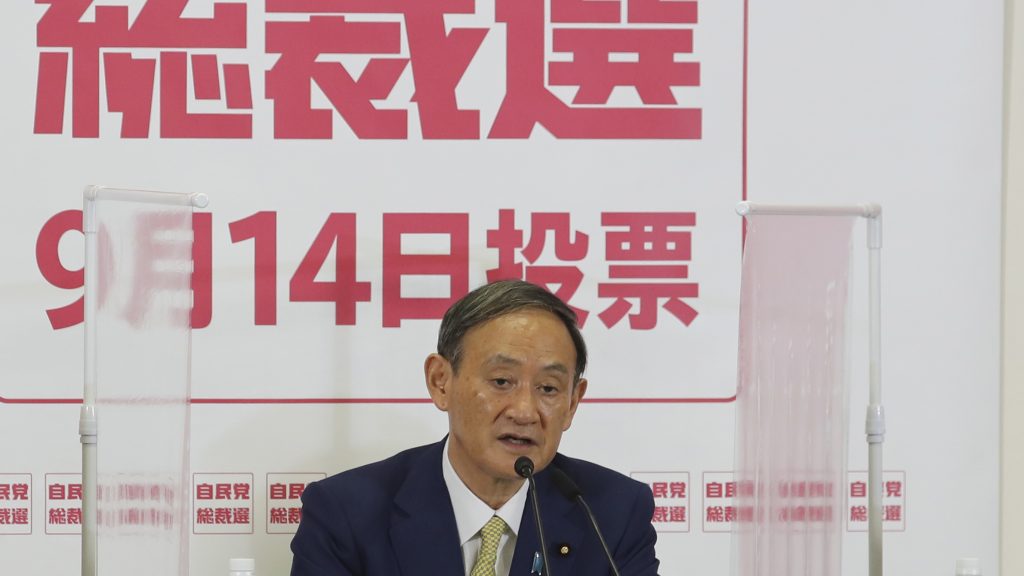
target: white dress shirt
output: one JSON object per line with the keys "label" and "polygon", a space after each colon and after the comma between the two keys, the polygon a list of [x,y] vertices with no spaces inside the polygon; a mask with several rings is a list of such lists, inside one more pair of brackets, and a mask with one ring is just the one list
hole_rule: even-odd
{"label": "white dress shirt", "polygon": [[469,576],[481,548],[482,540],[479,532],[491,517],[496,515],[502,518],[508,527],[499,542],[495,572],[496,576],[509,576],[518,533],[528,494],[528,484],[525,480],[518,492],[498,510],[493,509],[474,494],[459,477],[450,462],[447,443],[446,441],[442,457],[443,475],[453,507],[464,561],[465,576]]}

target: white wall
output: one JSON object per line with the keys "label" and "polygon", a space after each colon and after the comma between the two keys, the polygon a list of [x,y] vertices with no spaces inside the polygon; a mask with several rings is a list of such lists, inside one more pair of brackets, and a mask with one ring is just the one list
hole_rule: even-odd
{"label": "white wall", "polygon": [[1024,305],[1018,296],[1024,291],[1024,231],[1019,227],[1024,221],[1024,38],[1024,12],[1015,0],[1007,0],[1006,49],[1005,164],[1004,169],[1003,310],[1002,443],[1001,574],[1024,574],[1024,551],[1019,544],[1024,541],[1024,495],[1019,488],[1024,482],[1024,422],[1019,418],[1024,412],[1024,356],[1020,352],[1024,344]]}

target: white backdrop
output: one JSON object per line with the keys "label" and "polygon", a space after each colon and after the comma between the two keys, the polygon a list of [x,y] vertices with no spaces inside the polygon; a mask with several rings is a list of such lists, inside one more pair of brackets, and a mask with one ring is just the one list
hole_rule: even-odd
{"label": "white backdrop", "polygon": [[[411,57],[391,91],[371,98],[379,109],[405,110],[406,137],[360,138],[349,126],[368,112],[331,113],[332,138],[287,138],[274,123],[286,115],[267,92],[266,75],[278,62],[265,32],[273,21],[308,22],[311,15],[268,12],[303,2],[221,2],[245,9],[244,29],[173,33],[158,11],[181,2],[95,2],[102,6],[128,6],[136,36],[100,27],[105,44],[94,136],[72,93],[88,83],[67,73],[63,108],[53,78],[77,28],[41,20],[49,5],[14,1],[0,8],[0,40],[8,55],[0,120],[9,199],[0,219],[4,247],[0,283],[0,509],[25,509],[25,500],[4,497],[4,486],[30,486],[30,524],[0,524],[0,557],[21,574],[68,574],[77,571],[77,539],[53,511],[74,509],[58,497],[78,472],[77,405],[45,402],[81,397],[81,325],[54,329],[45,312],[78,299],[74,275],[60,279],[55,262],[72,271],[81,267],[81,236],[71,231],[56,242],[40,232],[56,214],[81,207],[81,188],[90,183],[208,193],[212,284],[209,323],[193,335],[193,464],[197,493],[192,566],[197,576],[223,574],[230,556],[255,556],[262,574],[285,573],[290,556],[286,523],[271,523],[271,512],[295,505],[285,488],[439,438],[447,423],[425,400],[420,363],[432,347],[438,321],[387,316],[431,309],[396,304],[399,296],[443,298],[483,282],[502,252],[487,242],[507,209],[524,235],[515,262],[578,269],[583,279],[569,303],[591,312],[584,333],[593,351],[591,402],[583,406],[562,448],[661,486],[687,487],[658,500],[667,516],[659,525],[663,574],[728,573],[729,536],[707,522],[703,495],[731,469],[741,222],[731,209],[742,197],[771,202],[881,202],[885,208],[884,291],[884,400],[890,417],[885,467],[900,483],[900,518],[889,523],[887,567],[895,573],[950,571],[957,555],[976,555],[995,574],[998,507],[998,285],[1002,3],[994,1],[842,4],[792,0],[771,3],[697,2],[657,24],[635,24],[614,13],[614,23],[565,24],[528,13],[533,2],[520,2],[503,17],[490,1],[451,3],[446,27],[486,30],[455,93],[461,110],[479,110],[479,120],[450,123],[478,128],[467,139],[424,138],[421,125],[450,120],[429,66],[440,57],[450,71],[475,36],[454,34],[450,46],[411,45],[411,26],[397,15],[350,15],[348,24],[391,22],[400,52],[374,47],[379,62]],[[509,36],[501,17],[522,26],[540,23],[547,34],[548,61],[568,62],[567,48],[551,44],[571,29],[671,30],[673,42],[692,30],[692,51],[683,42],[673,60],[700,63],[699,83],[642,97],[632,88],[618,88],[581,121],[572,86],[551,89],[571,110],[556,114],[529,137],[488,138],[504,97],[512,93],[537,110],[547,97],[526,91],[534,27]],[[354,255],[356,281],[369,283],[354,312],[336,326],[333,302],[300,302],[291,279],[330,214],[336,213],[345,254]],[[627,316],[607,325],[598,316],[613,304],[600,285],[636,283],[613,275],[612,267],[636,264],[673,267],[651,284],[698,287],[674,308],[689,324],[660,307],[654,329],[632,329]],[[605,252],[624,228],[601,220],[606,213],[656,214],[685,223],[646,240],[691,247],[629,261]],[[588,234],[585,255],[579,235],[565,242],[550,232],[536,261],[522,255],[541,226],[530,215],[568,214],[569,230]],[[449,254],[456,276],[408,276],[411,267],[384,254]],[[860,414],[867,396],[854,370],[851,470],[867,469]],[[673,111],[700,110],[699,139],[689,112],[669,117],[670,137],[610,108]],[[224,119],[195,128],[174,114],[178,97],[191,113],[251,115],[251,134]],[[388,224],[437,225],[466,239],[418,233],[387,245]],[[864,571],[867,538],[854,530],[847,537],[847,573]],[[595,35],[621,69],[652,61]],[[353,77],[371,68],[365,55],[331,56],[319,62],[342,62]],[[330,81],[313,88],[312,107],[332,110]],[[214,18],[213,2],[192,0],[185,17]],[[158,18],[148,31],[135,19],[143,3]],[[611,72],[579,66],[591,85]],[[333,250],[319,281],[334,279]],[[644,50],[668,43],[645,36]],[[343,91],[342,108],[361,99]],[[211,97],[211,54],[218,97]],[[81,46],[68,61],[88,61]],[[564,81],[550,66],[548,85]],[[82,21],[106,21],[89,9]],[[199,522],[208,511],[224,521]],[[340,79],[337,65],[324,77]]]}

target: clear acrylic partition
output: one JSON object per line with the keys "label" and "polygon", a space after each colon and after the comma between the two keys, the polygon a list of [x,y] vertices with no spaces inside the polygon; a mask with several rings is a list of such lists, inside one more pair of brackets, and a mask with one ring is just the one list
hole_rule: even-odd
{"label": "clear acrylic partition", "polygon": [[[93,326],[88,332],[94,339],[95,400],[98,426],[97,457],[97,573],[108,576],[145,574],[151,576],[187,574],[190,518],[189,439],[191,274],[192,266],[192,208],[188,195],[93,188],[92,225],[95,235],[95,286]],[[90,207],[86,204],[87,231]]]}
{"label": "clear acrylic partition", "polygon": [[848,292],[853,216],[796,216],[764,215],[748,216],[741,285],[739,374],[737,408],[736,512],[733,573],[739,576],[839,576],[841,569],[841,545],[844,526],[844,493],[847,453],[848,398],[846,373]]}

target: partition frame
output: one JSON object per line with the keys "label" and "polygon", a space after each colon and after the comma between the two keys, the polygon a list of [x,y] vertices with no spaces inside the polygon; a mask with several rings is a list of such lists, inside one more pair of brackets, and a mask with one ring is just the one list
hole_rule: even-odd
{"label": "partition frame", "polygon": [[865,419],[865,433],[869,451],[868,492],[869,576],[883,576],[883,527],[882,523],[883,449],[885,430],[885,417],[881,397],[881,259],[882,237],[882,206],[874,203],[850,205],[784,205],[757,203],[746,201],[739,203],[736,208],[738,214],[745,217],[750,215],[819,216],[852,216],[866,218],[867,224],[869,303],[869,399]]}
{"label": "partition frame", "polygon": [[178,193],[114,188],[96,185],[90,185],[85,188],[83,195],[83,217],[82,228],[85,239],[84,278],[84,345],[83,400],[79,417],[79,435],[82,448],[82,527],[81,576],[98,576],[98,540],[97,501],[98,471],[97,467],[98,441],[98,417],[96,407],[97,383],[97,332],[96,317],[98,308],[99,276],[98,228],[96,214],[97,202],[102,200],[203,208],[208,204],[207,195],[199,193]]}

